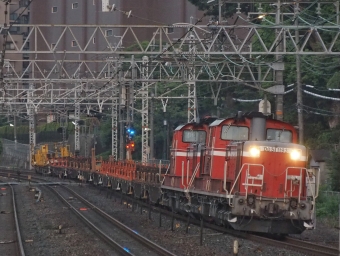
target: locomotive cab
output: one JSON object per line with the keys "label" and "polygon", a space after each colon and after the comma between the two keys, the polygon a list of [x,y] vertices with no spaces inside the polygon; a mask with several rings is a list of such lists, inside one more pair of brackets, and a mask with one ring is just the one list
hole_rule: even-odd
{"label": "locomotive cab", "polygon": [[[229,145],[230,156],[225,162],[225,176],[234,176],[231,188],[227,193],[234,195],[231,202],[231,213],[234,217],[231,225],[240,230],[244,229],[269,233],[301,233],[306,227],[311,229],[314,209],[314,200],[316,196],[311,187],[315,185],[308,178],[309,172],[306,167],[307,161],[307,151],[305,146],[296,144],[297,138],[297,134],[293,126],[267,117],[260,113],[251,113],[245,115],[245,123],[248,123],[250,129],[249,140],[243,142],[241,148],[242,153],[238,153],[234,146],[235,142]],[[246,227],[240,218],[246,218],[249,222]],[[287,225],[282,225],[283,222],[287,222]],[[309,188],[309,194],[306,193]]]}
{"label": "locomotive cab", "polygon": [[207,124],[203,123],[190,123],[188,124],[179,126],[175,129],[172,143],[171,152],[171,158],[170,173],[165,176],[164,184],[182,188],[187,188],[190,182],[188,178],[193,176],[199,177],[200,173],[201,159],[202,151],[205,149],[208,128]]}

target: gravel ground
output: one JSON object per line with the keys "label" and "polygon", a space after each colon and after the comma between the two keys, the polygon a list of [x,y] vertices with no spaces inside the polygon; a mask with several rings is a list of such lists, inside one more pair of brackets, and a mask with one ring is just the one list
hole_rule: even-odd
{"label": "gravel ground", "polygon": [[[52,255],[117,255],[112,249],[98,239],[69,209],[64,206],[54,194],[47,189],[43,189],[43,196],[40,202],[36,202],[35,191],[30,191],[29,187],[25,185],[15,187],[17,201],[19,220],[21,228],[23,242],[26,255],[42,255],[40,256]],[[59,231],[59,225],[63,227],[60,235]],[[2,255],[0,250],[0,255]]]}
{"label": "gravel ground", "polygon": [[[283,256],[294,255],[298,256],[303,255],[289,250],[272,247],[225,235],[208,229],[204,229],[203,246],[200,246],[199,227],[190,224],[188,235],[185,231],[186,223],[175,220],[174,231],[170,231],[170,218],[163,215],[161,228],[158,227],[159,213],[152,213],[152,220],[148,220],[148,213],[145,208],[141,216],[138,208],[133,212],[130,204],[120,204],[120,198],[108,198],[105,191],[86,185],[81,186],[76,185],[71,188],[115,218],[121,221],[138,232],[171,251],[177,255],[194,255],[198,256],[219,255],[232,255],[234,239],[239,241],[239,256],[266,255],[272,255]],[[26,185],[16,186],[16,192],[18,203],[20,223],[22,227],[22,235],[27,255],[117,255],[107,245],[100,242],[92,232],[76,217],[52,194],[47,189],[43,189],[43,199],[37,203],[33,193]],[[318,230],[306,231],[297,237],[302,239],[329,245],[334,245],[338,239],[338,230],[334,228],[327,228],[326,224],[318,222]],[[62,225],[62,235],[58,229],[58,225]]]}
{"label": "gravel ground", "polygon": [[12,189],[8,186],[0,186],[0,225],[1,229],[0,236],[0,245],[4,255],[15,255],[19,253],[17,249],[16,236],[17,233],[15,229],[14,217],[12,213],[13,208],[12,199]]}
{"label": "gravel ground", "polygon": [[[141,216],[138,208],[133,213],[130,205],[120,204],[119,196],[115,201],[113,196],[112,199],[106,197],[106,192],[87,186],[76,186],[72,188],[93,203],[114,217],[145,236],[178,255],[195,255],[199,256],[212,255],[233,255],[233,244],[234,240],[238,240],[239,246],[239,255],[264,255],[294,255],[298,256],[303,254],[298,253],[289,250],[266,246],[261,244],[260,245],[249,241],[225,235],[209,229],[204,229],[203,246],[200,246],[200,228],[193,225],[190,226],[188,234],[185,233],[186,223],[179,221],[175,221],[175,230],[171,233],[171,218],[164,216],[162,220],[162,228],[158,227],[159,213],[152,213],[152,220],[148,220],[148,212],[144,210]],[[320,222],[318,230],[310,231],[306,231],[301,235],[297,236],[305,240],[318,241],[322,237],[330,238],[332,233],[332,237],[337,237],[337,231],[323,228]]]}
{"label": "gravel ground", "polygon": [[340,232],[338,227],[339,223],[338,220],[329,220],[325,219],[327,220],[318,220],[316,225],[316,229],[312,230],[307,230],[301,234],[299,235],[291,235],[292,237],[301,239],[308,242],[317,243],[322,245],[327,246],[338,248],[339,244],[339,240]]}

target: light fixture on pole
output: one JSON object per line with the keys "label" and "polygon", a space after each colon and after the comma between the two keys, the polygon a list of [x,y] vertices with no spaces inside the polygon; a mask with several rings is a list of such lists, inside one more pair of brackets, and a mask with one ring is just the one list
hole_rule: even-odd
{"label": "light fixture on pole", "polygon": [[[222,10],[221,9],[222,5],[221,0],[218,0],[218,10],[219,14],[218,19],[218,24],[221,24],[222,18],[221,14]],[[216,0],[208,0],[207,3],[208,4],[213,2]]]}

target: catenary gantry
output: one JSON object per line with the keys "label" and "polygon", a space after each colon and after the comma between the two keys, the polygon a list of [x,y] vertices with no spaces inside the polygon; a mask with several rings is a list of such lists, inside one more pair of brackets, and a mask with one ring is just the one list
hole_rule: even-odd
{"label": "catenary gantry", "polygon": [[[9,47],[6,51],[6,56],[21,56],[13,59],[4,58],[3,79],[0,90],[0,103],[5,111],[16,112],[27,111],[30,121],[35,113],[43,111],[45,107],[54,105],[54,111],[64,113],[68,109],[75,111],[75,117],[79,118],[79,113],[84,110],[88,112],[95,107],[100,113],[106,106],[112,109],[112,154],[118,158],[118,132],[119,122],[126,119],[130,114],[129,103],[121,99],[141,100],[142,109],[136,111],[141,113],[143,122],[142,143],[143,161],[147,161],[148,147],[148,102],[150,98],[162,100],[164,106],[169,98],[184,98],[174,93],[179,88],[187,87],[188,111],[188,121],[195,121],[197,104],[196,93],[196,83],[216,83],[219,89],[212,92],[216,97],[221,86],[227,86],[232,83],[249,86],[282,96],[284,92],[282,73],[284,69],[283,56],[290,55],[340,55],[336,45],[339,39],[340,30],[339,19],[339,1],[299,1],[299,3],[323,4],[333,4],[336,15],[332,21],[321,18],[314,22],[307,21],[295,11],[285,12],[279,8],[265,15],[276,17],[272,21],[268,17],[267,22],[257,23],[259,11],[246,15],[236,13],[237,23],[226,22],[220,25],[212,21],[205,25],[179,23],[166,26],[142,25],[113,25],[13,24],[11,30],[1,25],[0,33],[7,33],[7,40]],[[150,90],[156,83],[170,83],[178,85],[169,91],[152,96]],[[24,26],[28,31],[22,42],[18,42],[14,32],[16,27],[20,29]],[[288,3],[294,5],[296,2],[278,1],[275,6]],[[244,3],[252,1],[227,1],[220,1],[226,3]],[[93,47],[93,41],[100,42],[101,49]],[[119,121],[118,113],[123,107],[125,112]],[[314,49],[310,49],[311,42],[320,46]],[[29,142],[34,145],[34,131]],[[282,110],[279,109],[278,119],[282,118]],[[25,69],[17,70],[23,62]],[[332,36],[331,43],[324,38]],[[266,85],[276,85],[268,90]],[[288,22],[292,18],[300,22]],[[302,37],[296,41],[296,33]],[[273,1],[260,1],[264,3],[273,3]],[[34,128],[34,122],[29,126]],[[275,35],[268,38],[268,34]]]}

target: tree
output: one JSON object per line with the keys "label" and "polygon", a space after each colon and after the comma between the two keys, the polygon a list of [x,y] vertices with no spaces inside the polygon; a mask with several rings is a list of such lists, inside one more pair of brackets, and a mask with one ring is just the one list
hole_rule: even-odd
{"label": "tree", "polygon": [[330,173],[331,189],[334,191],[340,191],[340,160],[339,162],[340,156],[340,151],[338,150],[333,150],[330,158],[327,162],[328,168],[329,166]]}
{"label": "tree", "polygon": [[[219,0],[215,0],[209,4],[207,0],[189,0],[193,5],[197,6],[199,10],[204,11],[205,16],[213,16],[217,20],[219,15],[219,11],[218,4]],[[221,15],[223,19],[226,19],[233,16],[236,13],[237,9],[237,4],[223,3],[223,5],[221,9]],[[254,4],[247,3],[239,5],[241,9],[240,11],[247,14],[250,11],[254,8]]]}

